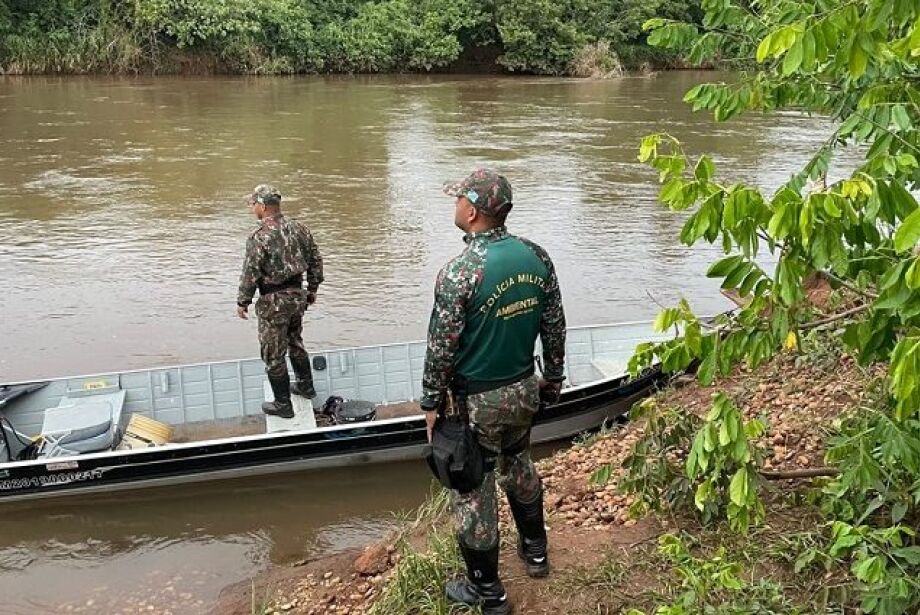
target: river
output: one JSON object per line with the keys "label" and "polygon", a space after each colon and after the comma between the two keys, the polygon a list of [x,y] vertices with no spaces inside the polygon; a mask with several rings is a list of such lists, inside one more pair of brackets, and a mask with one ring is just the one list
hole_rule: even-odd
{"label": "river", "polygon": [[[259,182],[272,182],[284,194],[284,211],[309,225],[324,255],[327,280],[304,328],[309,348],[402,341],[424,337],[436,271],[463,247],[452,221],[452,199],[439,193],[443,181],[463,177],[478,165],[494,166],[510,178],[516,199],[508,227],[544,245],[555,259],[570,325],[651,319],[659,307],[685,295],[700,313],[725,308],[716,283],[702,276],[716,250],[681,246],[676,239],[683,219],[657,204],[655,173],[636,162],[639,139],[648,132],[670,131],[695,155],[710,152],[724,177],[774,188],[807,159],[827,131],[826,121],[798,114],[754,115],[719,125],[687,108],[681,95],[695,83],[721,75],[683,72],[604,81],[496,76],[411,76],[259,78],[0,78],[0,315],[0,382],[257,355],[256,324],[236,319],[234,302],[244,241],[256,224],[242,198]],[[202,612],[221,588],[274,564],[353,547],[393,526],[392,511],[416,506],[428,487],[420,463],[393,467],[269,478],[9,508],[0,511],[0,613],[131,612],[169,603],[172,612]]]}

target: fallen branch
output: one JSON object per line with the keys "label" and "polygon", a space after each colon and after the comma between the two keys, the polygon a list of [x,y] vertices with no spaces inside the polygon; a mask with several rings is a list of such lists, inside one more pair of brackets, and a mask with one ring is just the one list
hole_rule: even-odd
{"label": "fallen branch", "polygon": [[817,467],[815,468],[808,468],[793,470],[778,470],[774,471],[768,470],[760,470],[759,474],[768,480],[780,480],[806,478],[825,477],[831,477],[836,476],[840,473],[836,468],[830,467]]}

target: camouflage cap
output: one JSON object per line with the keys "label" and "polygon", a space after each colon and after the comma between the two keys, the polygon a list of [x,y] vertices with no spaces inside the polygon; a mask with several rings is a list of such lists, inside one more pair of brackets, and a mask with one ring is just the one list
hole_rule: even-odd
{"label": "camouflage cap", "polygon": [[267,184],[260,184],[254,188],[252,193],[247,200],[249,204],[253,205],[259,203],[266,205],[280,205],[281,201],[281,194],[274,186]]}
{"label": "camouflage cap", "polygon": [[499,216],[512,205],[512,189],[510,183],[505,177],[490,169],[479,168],[463,180],[444,184],[444,194],[457,197],[464,196],[479,210],[491,216]]}

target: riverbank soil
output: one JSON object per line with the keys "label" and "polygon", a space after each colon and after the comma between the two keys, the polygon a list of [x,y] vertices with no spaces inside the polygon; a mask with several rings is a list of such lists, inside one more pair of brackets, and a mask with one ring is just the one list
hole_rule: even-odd
{"label": "riverbank soil", "polygon": [[[814,479],[783,479],[801,470],[822,467],[826,440],[832,421],[859,406],[881,368],[860,369],[853,358],[818,339],[806,353],[787,353],[752,372],[742,367],[716,385],[736,402],[747,418],[760,418],[768,427],[757,443],[764,456],[763,471],[774,474],[762,493],[767,512],[765,522],[744,535],[717,523],[704,528],[695,518],[651,514],[635,520],[628,513],[633,500],[618,489],[624,459],[644,433],[645,423],[636,422],[590,437],[538,463],[545,484],[552,573],[547,579],[528,579],[515,553],[515,538],[506,506],[502,511],[501,573],[517,613],[547,614],[572,613],[620,613],[632,608],[651,609],[687,592],[687,570],[696,565],[710,575],[730,575],[755,588],[756,600],[778,612],[796,612],[797,606],[828,599],[828,589],[837,585],[836,573],[794,570],[795,544],[817,528],[821,517],[806,501]],[[459,569],[459,558],[437,559],[435,552],[450,543],[450,525],[442,508],[440,513],[425,512],[405,535],[370,547],[364,553],[347,553],[299,567],[271,570],[254,582],[227,588],[215,613],[382,613],[381,594],[412,585],[412,569],[426,570],[419,562],[436,561],[435,568],[448,577]],[[703,415],[709,408],[715,387],[704,388],[687,378],[657,395],[659,406],[684,408]],[[447,613],[446,605],[439,601],[439,579],[433,579],[422,595],[433,597],[431,606],[401,607],[406,613]],[[595,473],[606,464],[612,464],[609,481],[599,484]],[[664,534],[679,536],[682,547],[663,548]],[[726,588],[709,587],[714,596]]]}

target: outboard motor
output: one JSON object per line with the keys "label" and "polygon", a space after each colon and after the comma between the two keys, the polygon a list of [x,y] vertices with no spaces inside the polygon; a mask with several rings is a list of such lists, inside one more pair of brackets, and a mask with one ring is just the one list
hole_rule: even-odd
{"label": "outboard motor", "polygon": [[337,396],[330,396],[323,405],[321,413],[331,419],[334,424],[343,425],[372,421],[376,418],[376,406],[373,402],[357,400],[350,400]]}

